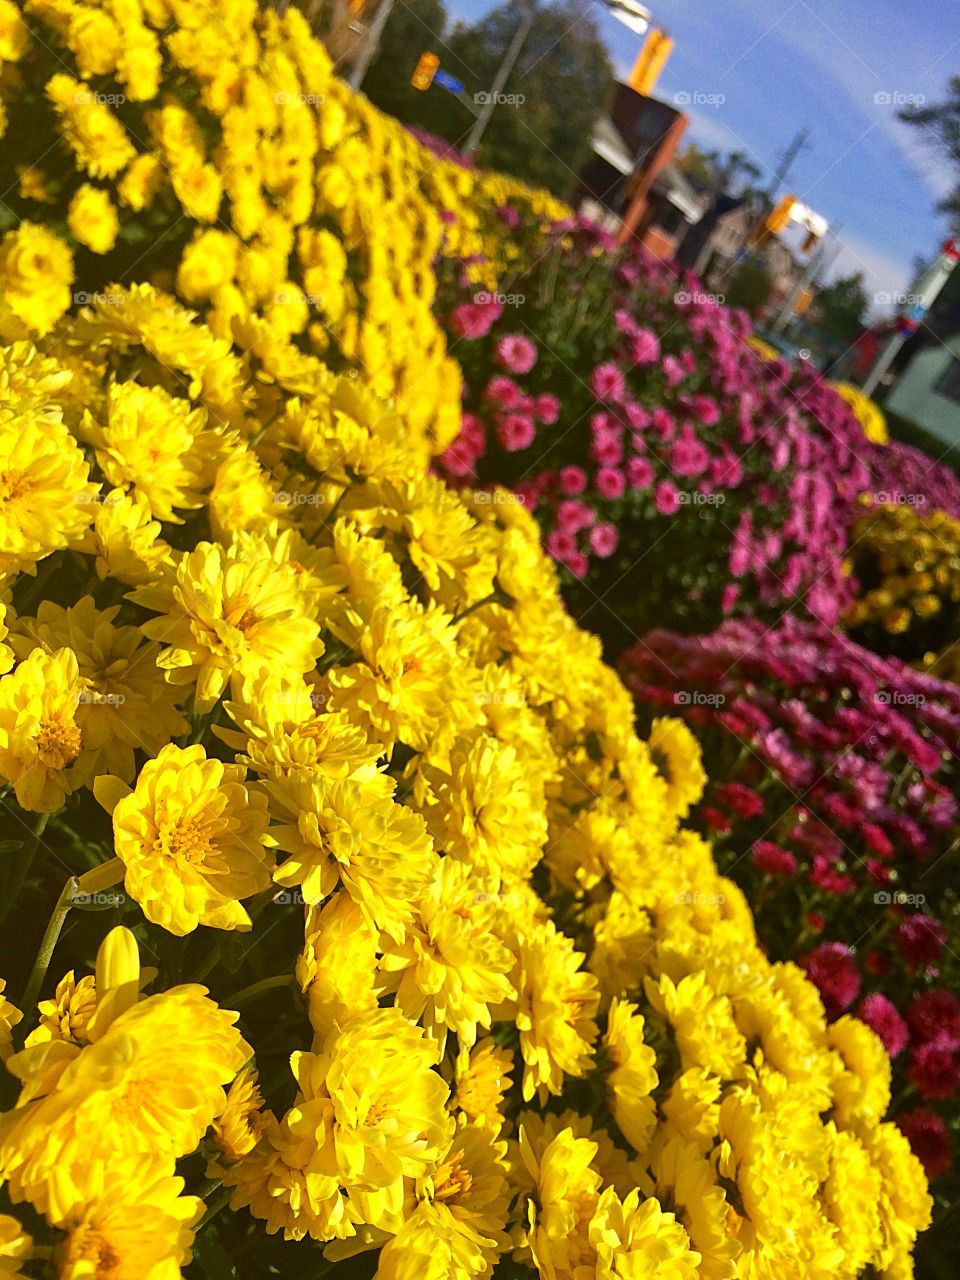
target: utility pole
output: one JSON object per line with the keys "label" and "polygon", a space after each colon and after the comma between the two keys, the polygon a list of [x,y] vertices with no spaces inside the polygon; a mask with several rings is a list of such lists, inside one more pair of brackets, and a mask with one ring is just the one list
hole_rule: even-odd
{"label": "utility pole", "polygon": [[921,276],[915,286],[915,301],[901,318],[903,327],[892,335],[868,375],[861,389],[865,395],[871,396],[909,336],[918,328],[924,316],[945,285],[960,258],[960,240],[948,239],[943,245],[939,256]]}
{"label": "utility pole", "polygon": [[820,271],[830,265],[839,252],[840,246],[836,238],[843,224],[839,223],[829,232],[835,242],[831,245],[827,236],[815,254],[811,258],[805,271],[790,294],[771,328],[774,333],[784,330],[794,315],[796,306],[805,291],[812,283]]}
{"label": "utility pole", "polygon": [[470,155],[474,153],[480,141],[509,76],[520,54],[533,25],[534,14],[530,13],[522,19],[502,61],[490,90],[486,95],[485,100],[463,148],[465,154]]}
{"label": "utility pole", "polygon": [[772,205],[779,187],[781,186],[799,153],[806,147],[811,132],[807,127],[803,127],[797,134],[783,154],[766,193],[767,197]]}
{"label": "utility pole", "polygon": [[360,56],[351,71],[348,82],[353,91],[359,89],[379,47],[380,37],[397,0],[381,0],[375,17],[366,34],[365,41]]}

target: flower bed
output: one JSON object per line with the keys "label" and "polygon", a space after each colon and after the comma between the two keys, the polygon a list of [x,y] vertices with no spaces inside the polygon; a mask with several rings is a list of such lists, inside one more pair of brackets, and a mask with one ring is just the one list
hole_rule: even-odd
{"label": "flower bed", "polygon": [[772,632],[753,622],[728,622],[713,636],[690,638],[653,631],[624,656],[627,683],[653,712],[667,705],[698,727],[711,780],[697,822],[714,842],[719,867],[742,887],[756,914],[758,930],[775,959],[799,959],[818,987],[832,1019],[854,1011],[878,1031],[893,1059],[897,1117],[946,1203],[957,1197],[951,1145],[960,1115],[960,1003],[956,998],[960,933],[955,869],[958,831],[957,761],[960,756],[960,688],[869,652],[828,630],[789,620]]}
{"label": "flower bed", "polygon": [[[467,386],[463,431],[439,461],[451,482],[510,484],[539,520],[547,548],[561,566],[566,598],[578,619],[605,637],[611,655],[655,624],[708,631],[730,613],[776,619],[786,608],[836,624],[852,604],[856,589],[844,561],[861,494],[877,494],[912,457],[902,445],[873,445],[843,398],[816,374],[763,358],[752,347],[746,315],[728,310],[691,279],[680,279],[635,244],[617,252],[610,238],[587,223],[566,223],[557,228],[553,250],[501,282],[499,297],[472,298],[461,280],[452,279],[440,297]],[[914,480],[935,500],[958,489],[956,478],[926,459],[926,474]]]}
{"label": "flower bed", "polygon": [[454,494],[424,466],[459,428],[459,375],[432,314],[435,254],[453,254],[475,289],[493,290],[537,245],[556,202],[501,179],[435,163],[409,136],[339,84],[300,16],[231,1],[212,13],[178,0],[0,3],[2,171],[15,221],[0,240],[0,507],[4,584],[0,671],[0,767],[11,833],[0,854],[6,894],[0,1027],[0,1271],[7,1277],[127,1277],[313,1275],[450,1278],[520,1275],[854,1278],[867,1267],[903,1274],[931,1207],[921,1164],[889,1121],[889,1063],[876,1033],[852,1016],[828,1024],[816,989],[794,964],[771,964],[756,941],[749,905],[685,820],[704,783],[697,744],[677,719],[661,718],[638,738],[630,695],[566,612],[534,521],[505,489]]}

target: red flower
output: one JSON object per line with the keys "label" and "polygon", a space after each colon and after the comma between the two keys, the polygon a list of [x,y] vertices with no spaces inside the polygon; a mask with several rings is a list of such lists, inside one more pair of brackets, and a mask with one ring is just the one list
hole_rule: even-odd
{"label": "red flower", "polygon": [[894,943],[911,969],[915,970],[932,964],[939,958],[945,939],[945,932],[942,925],[934,918],[920,912],[903,920],[897,928],[893,936]]}
{"label": "red flower", "polygon": [[949,991],[942,988],[934,988],[919,995],[913,1000],[907,1011],[907,1021],[915,1040],[923,1043],[935,1038],[939,1033],[960,1039],[960,1000]]}
{"label": "red flower", "polygon": [[952,1166],[950,1138],[943,1118],[928,1108],[918,1107],[897,1117],[896,1122],[908,1140],[913,1151],[923,1165],[928,1178],[932,1180],[946,1173]]}
{"label": "red flower", "polygon": [[809,977],[820,991],[829,1019],[835,1019],[854,1002],[860,992],[861,976],[849,947],[839,941],[821,944],[801,961]]}
{"label": "red flower", "polygon": [[796,873],[798,865],[795,855],[770,841],[760,840],[755,843],[752,850],[752,856],[754,864],[761,873],[771,875],[783,875],[788,876]]}
{"label": "red flower", "polygon": [[920,1046],[913,1052],[907,1074],[925,1100],[952,1098],[960,1085],[960,1041],[951,1036],[941,1035]]}
{"label": "red flower", "polygon": [[883,858],[891,858],[894,853],[894,846],[884,830],[875,824],[864,821],[861,825],[861,831],[870,850]]}
{"label": "red flower", "polygon": [[732,824],[728,816],[720,810],[712,806],[708,806],[703,809],[703,819],[705,823],[711,830],[721,834],[728,834],[732,829]]}
{"label": "red flower", "polygon": [[749,819],[762,815],[765,808],[764,803],[760,795],[750,787],[740,783],[732,782],[717,787],[716,792],[718,800],[733,809],[738,816],[744,819]]}
{"label": "red flower", "polygon": [[870,993],[861,1003],[858,1016],[877,1033],[891,1059],[895,1057],[906,1047],[909,1036],[907,1025],[891,1001],[881,993]]}

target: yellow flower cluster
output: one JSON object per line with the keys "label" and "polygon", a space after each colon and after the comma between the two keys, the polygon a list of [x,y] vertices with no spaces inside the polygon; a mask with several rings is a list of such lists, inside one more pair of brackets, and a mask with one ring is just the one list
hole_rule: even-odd
{"label": "yellow flower cluster", "polygon": [[459,431],[460,374],[432,312],[435,285],[432,264],[440,249],[473,263],[468,272],[489,289],[523,251],[495,213],[507,201],[523,213],[520,235],[568,212],[558,201],[497,175],[475,174],[431,156],[408,132],[333,77],[329,58],[293,5],[281,16],[248,0],[199,5],[185,0],[0,0],[0,137],[36,140],[27,164],[23,146],[0,147],[0,179],[6,196],[0,230],[0,337],[11,340],[46,334],[69,308],[102,290],[106,281],[152,281],[203,312],[219,342],[242,353],[255,350],[271,365],[294,366],[304,352],[322,356],[337,369],[360,369],[376,394],[395,399],[425,456],[445,448]]}
{"label": "yellow flower cluster", "polygon": [[851,626],[878,624],[890,635],[901,636],[932,622],[949,635],[943,654],[930,653],[923,664],[949,677],[951,672],[960,673],[956,642],[960,637],[960,522],[941,510],[928,510],[905,504],[873,504],[854,527],[852,544],[858,568],[874,583],[859,596],[847,624]]}
{"label": "yellow flower cluster", "polygon": [[827,383],[846,402],[862,427],[865,437],[874,444],[885,445],[890,438],[886,419],[879,406],[854,384],[841,381],[831,381]]}
{"label": "yellow flower cluster", "polygon": [[[378,1280],[474,1280],[505,1259],[548,1280],[853,1280],[869,1265],[891,1279],[910,1275],[910,1249],[931,1208],[921,1167],[886,1113],[890,1067],[875,1033],[849,1017],[827,1028],[817,992],[796,967],[764,958],[741,892],[717,874],[708,843],[680,825],[704,786],[698,746],[681,723],[660,719],[646,742],[634,733],[631,697],[565,611],[531,517],[504,491],[454,495],[427,473],[407,422],[358,378],[267,343],[246,357],[153,286],[113,290],[43,341],[0,347],[0,541],[5,590],[0,687],[0,771],[35,833],[44,885],[71,870],[20,1009],[0,994],[0,1047],[21,1090],[0,1123],[0,1276],[15,1276],[53,1259],[58,1277],[171,1280],[189,1260],[196,1232],[230,1235],[245,1276],[277,1273],[258,1250],[318,1250],[345,1277],[373,1249]],[[45,982],[65,910],[123,881],[119,926],[101,944],[94,975]],[[210,103],[231,97],[214,30],[207,48]],[[264,992],[286,988],[290,1005],[258,1018]],[[141,973],[132,931],[160,966]],[[87,55],[112,57],[104,34]]]}

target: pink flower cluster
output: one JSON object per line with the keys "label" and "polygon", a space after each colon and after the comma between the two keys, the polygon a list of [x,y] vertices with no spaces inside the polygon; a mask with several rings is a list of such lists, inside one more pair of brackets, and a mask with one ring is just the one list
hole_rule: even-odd
{"label": "pink flower cluster", "polygon": [[[950,1165],[934,1135],[960,1109],[960,1004],[949,989],[960,975],[960,918],[956,909],[955,866],[949,855],[959,825],[960,687],[923,674],[892,658],[879,657],[825,626],[788,617],[774,629],[752,621],[729,620],[712,636],[689,637],[653,630],[623,656],[625,677],[642,707],[682,714],[699,729],[710,781],[699,816],[705,831],[712,836],[719,866],[741,884],[754,906],[760,935],[781,959],[798,959],[819,989],[830,1018],[853,1011],[875,1030],[894,1060],[907,1099],[917,1104],[904,1128],[933,1177]],[[805,942],[795,951],[797,901],[803,912]]]}

